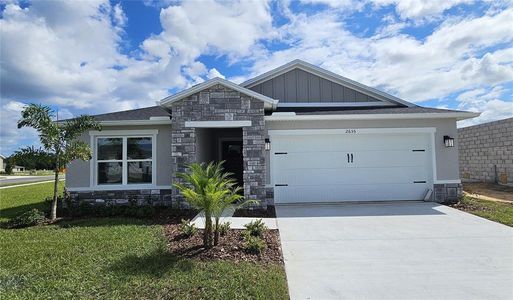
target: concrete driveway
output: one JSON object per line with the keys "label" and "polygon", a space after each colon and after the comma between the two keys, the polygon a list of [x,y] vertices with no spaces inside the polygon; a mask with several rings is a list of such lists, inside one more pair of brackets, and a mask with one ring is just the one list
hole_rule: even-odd
{"label": "concrete driveway", "polygon": [[280,232],[291,299],[513,299],[513,229],[436,203],[410,202],[399,203],[277,206],[278,226]]}

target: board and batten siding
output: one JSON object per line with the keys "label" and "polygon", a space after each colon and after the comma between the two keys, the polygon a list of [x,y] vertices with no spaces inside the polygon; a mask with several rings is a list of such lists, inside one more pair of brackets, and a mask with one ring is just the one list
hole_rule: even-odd
{"label": "board and batten siding", "polygon": [[380,102],[380,100],[362,93],[350,88],[341,85],[307,72],[300,69],[295,69],[254,86],[249,89],[275,99],[280,100],[281,103],[304,103],[335,102]]}

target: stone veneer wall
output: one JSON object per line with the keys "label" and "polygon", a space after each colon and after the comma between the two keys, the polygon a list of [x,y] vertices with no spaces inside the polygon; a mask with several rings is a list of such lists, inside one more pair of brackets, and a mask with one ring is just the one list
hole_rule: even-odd
{"label": "stone veneer wall", "polygon": [[142,205],[165,206],[180,208],[181,203],[172,203],[171,190],[162,190],[156,189],[152,190],[148,189],[142,189],[140,190],[122,190],[100,191],[68,192],[73,203],[86,203],[98,205],[126,205],[131,204]]}
{"label": "stone veneer wall", "polygon": [[460,176],[463,181],[493,182],[497,181],[503,184],[513,184],[513,118],[509,118],[502,120],[458,129],[458,134],[459,140]]}
{"label": "stone veneer wall", "polygon": [[431,200],[440,203],[455,203],[462,194],[462,183],[455,183],[453,184],[434,184],[434,192]]}
{"label": "stone veneer wall", "polygon": [[[252,121],[252,126],[242,128],[244,176],[244,195],[246,199],[252,199],[260,201],[262,207],[266,208],[265,171],[265,137],[264,106],[263,102],[218,84],[174,103],[172,109],[172,182],[181,182],[181,179],[176,176],[177,172],[184,172],[187,164],[193,163],[197,160],[195,128],[185,127],[185,121]],[[177,189],[173,189],[173,201],[178,202],[183,200]]]}

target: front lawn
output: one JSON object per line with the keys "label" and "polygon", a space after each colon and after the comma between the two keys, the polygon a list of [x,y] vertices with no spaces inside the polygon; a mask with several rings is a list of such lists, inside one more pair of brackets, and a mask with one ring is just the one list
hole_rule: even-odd
{"label": "front lawn", "polygon": [[476,215],[481,217],[513,227],[513,204],[509,203],[491,201],[487,200],[483,200],[468,196],[464,196],[460,202],[454,205],[454,207],[459,209]]}
{"label": "front lawn", "polygon": [[[50,206],[50,202],[45,202],[44,199],[53,196],[53,183],[43,183],[20,187],[13,187],[4,189],[0,189],[0,222],[8,220],[30,209],[35,208],[42,210],[47,210]],[[61,193],[64,186],[64,181],[59,181],[59,189]]]}
{"label": "front lawn", "polygon": [[[97,218],[70,221],[49,226],[20,229],[0,229],[0,293],[3,299],[61,298],[158,299],[287,299],[288,295],[284,270],[281,265],[262,266],[254,263],[213,261],[204,261],[182,258],[168,251],[167,241],[164,235],[163,226],[149,221],[123,218]],[[42,201],[51,191],[46,184],[0,190],[2,219],[6,220],[23,211],[33,207],[44,208]]]}

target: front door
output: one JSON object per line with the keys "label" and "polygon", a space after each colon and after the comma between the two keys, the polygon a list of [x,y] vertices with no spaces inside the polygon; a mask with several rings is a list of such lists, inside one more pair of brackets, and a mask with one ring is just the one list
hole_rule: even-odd
{"label": "front door", "polygon": [[225,171],[233,174],[232,177],[237,181],[239,186],[243,188],[243,144],[242,140],[238,140],[234,141],[222,141],[222,147],[221,160],[225,161],[224,166]]}

